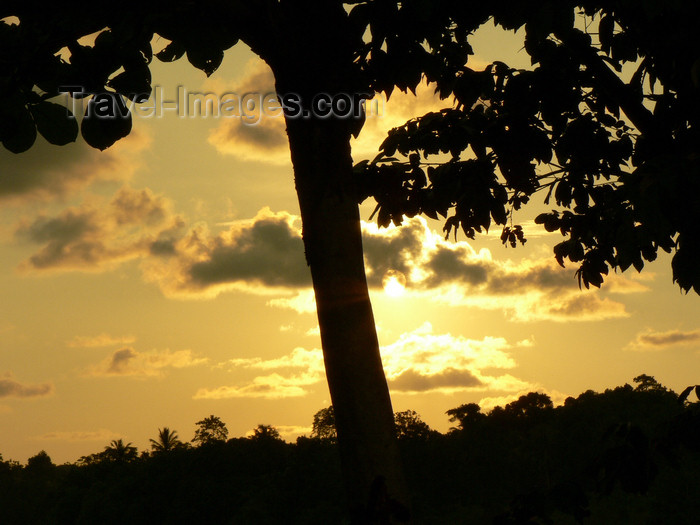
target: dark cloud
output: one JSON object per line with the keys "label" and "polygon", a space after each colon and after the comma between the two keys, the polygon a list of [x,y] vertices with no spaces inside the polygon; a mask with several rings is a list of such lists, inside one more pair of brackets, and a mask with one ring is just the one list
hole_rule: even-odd
{"label": "dark cloud", "polygon": [[168,212],[167,205],[163,197],[154,196],[150,189],[134,190],[124,187],[114,197],[110,204],[113,211],[113,215],[115,220],[118,225],[129,224],[144,224],[149,225],[160,224],[168,217]]}
{"label": "dark cloud", "polygon": [[0,398],[7,397],[29,398],[32,397],[43,397],[52,394],[54,389],[52,384],[48,383],[36,384],[23,384],[13,379],[10,374],[0,377]]}
{"label": "dark cloud", "polygon": [[95,212],[91,210],[70,209],[59,216],[54,218],[42,217],[37,218],[34,222],[29,225],[20,227],[16,232],[19,237],[23,237],[35,243],[48,243],[67,244],[83,236],[96,230],[96,226],[93,224]]}
{"label": "dark cloud", "polygon": [[430,255],[430,258],[426,266],[432,273],[432,274],[423,285],[429,287],[433,287],[441,284],[445,282],[459,282],[473,286],[477,286],[486,282],[489,277],[489,272],[492,268],[488,261],[478,260],[471,262],[470,251],[465,247],[458,246],[453,249],[442,246],[438,246],[436,251]]}
{"label": "dark cloud", "polygon": [[263,60],[256,60],[249,65],[246,75],[227,92],[232,93],[236,102],[238,116],[223,119],[220,125],[213,129],[208,138],[209,142],[220,152],[233,155],[243,159],[278,164],[286,164],[290,162],[288,143],[284,118],[275,94],[275,81],[272,72]]}
{"label": "dark cloud", "polygon": [[575,282],[572,276],[572,272],[555,265],[548,261],[535,266],[521,269],[517,271],[497,271],[490,275],[488,281],[488,292],[495,294],[508,294],[517,293],[524,290],[535,289],[546,291],[566,288],[570,289]]}
{"label": "dark cloud", "polygon": [[461,388],[482,386],[483,382],[468,370],[460,370],[452,368],[447,368],[436,373],[428,375],[424,375],[412,369],[407,370],[390,380],[390,389],[397,392],[424,392],[441,389],[452,388]]}
{"label": "dark cloud", "polygon": [[229,242],[219,237],[212,245],[206,261],[194,263],[189,269],[188,274],[194,284],[200,287],[236,281],[256,281],[267,286],[303,287],[311,284],[309,270],[305,262],[303,243],[298,233],[292,229],[284,217],[266,217],[258,220],[248,227],[239,229]]}
{"label": "dark cloud", "polygon": [[546,309],[549,315],[556,317],[575,318],[585,319],[605,317],[623,317],[627,315],[623,304],[612,301],[607,298],[602,298],[596,294],[586,294],[578,293],[574,295],[569,295],[561,298],[558,304],[553,300],[553,305]]}
{"label": "dark cloud", "polygon": [[125,347],[114,352],[96,365],[89,367],[86,371],[89,376],[108,376],[157,377],[164,375],[169,369],[190,367],[202,364],[208,360],[204,358],[200,358],[194,355],[191,350],[180,350],[176,351],[164,350],[153,350],[145,352],[139,352],[131,347]]}
{"label": "dark cloud", "polygon": [[423,225],[418,222],[411,222],[389,234],[385,234],[380,230],[381,234],[371,234],[365,230],[363,237],[363,244],[364,254],[368,271],[368,283],[374,287],[381,287],[384,274],[390,270],[400,271],[407,276],[414,264],[412,262],[419,257],[423,249],[422,243],[425,233]]}
{"label": "dark cloud", "polygon": [[173,215],[168,200],[153,194],[149,189],[136,190],[126,187],[118,191],[107,205],[95,199],[90,200],[77,207],[68,208],[54,217],[41,216],[16,228],[15,234],[18,239],[43,246],[24,262],[21,268],[25,270],[100,270],[114,263],[148,254],[154,250],[153,245],[175,235],[183,225],[182,219]]}
{"label": "dark cloud", "polygon": [[256,124],[246,124],[237,119],[226,122],[219,127],[212,140],[217,146],[222,142],[226,142],[240,146],[254,147],[260,150],[270,150],[287,152],[288,140],[283,127],[279,124],[273,125],[267,124],[262,121]]}
{"label": "dark cloud", "polygon": [[660,348],[677,345],[691,344],[700,341],[700,330],[687,331],[673,330],[663,332],[659,332],[648,330],[637,335],[636,340],[631,344],[635,347],[643,347]]}
{"label": "dark cloud", "polygon": [[123,374],[129,372],[129,363],[132,359],[136,358],[138,354],[131,348],[124,348],[117,351],[112,355],[109,366],[106,371],[109,374]]}

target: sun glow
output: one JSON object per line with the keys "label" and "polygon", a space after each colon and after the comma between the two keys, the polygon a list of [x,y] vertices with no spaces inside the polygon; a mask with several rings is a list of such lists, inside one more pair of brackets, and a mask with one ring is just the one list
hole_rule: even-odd
{"label": "sun glow", "polygon": [[405,287],[406,279],[403,273],[395,270],[390,270],[385,275],[382,281],[384,292],[391,297],[400,297],[405,293],[406,289]]}

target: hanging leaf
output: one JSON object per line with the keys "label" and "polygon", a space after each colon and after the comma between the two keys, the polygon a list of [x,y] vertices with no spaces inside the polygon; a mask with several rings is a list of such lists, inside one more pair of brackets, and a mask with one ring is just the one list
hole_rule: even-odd
{"label": "hanging leaf", "polygon": [[138,103],[147,101],[151,94],[151,74],[147,64],[141,64],[136,67],[132,67],[127,69],[109,81],[108,86],[112,88],[122,95]]}
{"label": "hanging leaf", "polygon": [[38,131],[49,143],[61,146],[75,141],[78,135],[78,125],[77,121],[70,111],[65,107],[61,105],[46,101],[41,102],[41,103],[31,106],[30,110],[34,119]]}
{"label": "hanging leaf", "polygon": [[111,146],[118,140],[126,136],[130,133],[132,125],[132,117],[120,94],[102,93],[94,96],[89,102],[81,126],[81,133],[86,142],[92,147],[103,150]]}
{"label": "hanging leaf", "polygon": [[172,62],[182,57],[185,53],[186,49],[181,43],[173,41],[167,45],[164,49],[155,54],[158,59],[163,62]]}
{"label": "hanging leaf", "polygon": [[29,149],[34,143],[36,139],[36,126],[31,114],[19,97],[13,97],[0,102],[0,138],[5,148],[14,153],[20,153]]}
{"label": "hanging leaf", "polygon": [[187,57],[189,62],[195,67],[205,72],[206,76],[209,76],[219,67],[223,60],[224,54],[223,50],[215,50],[204,48],[191,48],[187,50]]}

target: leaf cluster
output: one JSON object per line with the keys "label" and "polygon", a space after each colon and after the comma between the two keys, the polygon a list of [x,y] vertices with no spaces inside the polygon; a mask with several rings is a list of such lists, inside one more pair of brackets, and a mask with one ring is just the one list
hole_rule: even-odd
{"label": "leaf cluster", "polygon": [[700,182],[699,135],[700,119],[700,38],[687,21],[700,15],[698,4],[618,1],[597,3],[540,1],[535,3],[493,2],[488,9],[495,24],[507,30],[524,29],[524,49],[531,58],[531,69],[516,69],[498,61],[478,72],[466,66],[455,72],[450,81],[435,79],[438,94],[452,97],[454,107],[415,118],[389,132],[376,159],[355,165],[360,202],[369,196],[376,198],[378,225],[401,224],[403,216],[443,217],[446,236],[461,229],[468,238],[495,225],[503,226],[502,243],[512,246],[526,241],[521,228],[513,223],[513,215],[537,193],[558,207],[535,218],[548,231],[559,231],[568,238],[553,248],[556,259],[563,267],[566,260],[576,264],[579,286],[600,286],[610,269],[626,271],[631,265],[640,272],[647,261],[655,260],[658,249],[673,253],[673,278],[683,290],[700,292],[700,267],[694,263],[700,256]]}

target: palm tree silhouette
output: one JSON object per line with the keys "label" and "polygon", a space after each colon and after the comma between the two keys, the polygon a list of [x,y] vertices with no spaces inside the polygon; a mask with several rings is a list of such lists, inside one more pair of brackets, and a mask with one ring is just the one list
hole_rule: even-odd
{"label": "palm tree silhouette", "polygon": [[137,448],[133,446],[130,442],[125,444],[121,438],[120,439],[111,441],[104,451],[104,455],[110,460],[118,462],[126,462],[135,460],[137,457]]}
{"label": "palm tree silhouette", "polygon": [[158,439],[150,439],[151,447],[154,452],[167,452],[176,448],[182,444],[175,430],[171,430],[167,427],[158,430]]}

